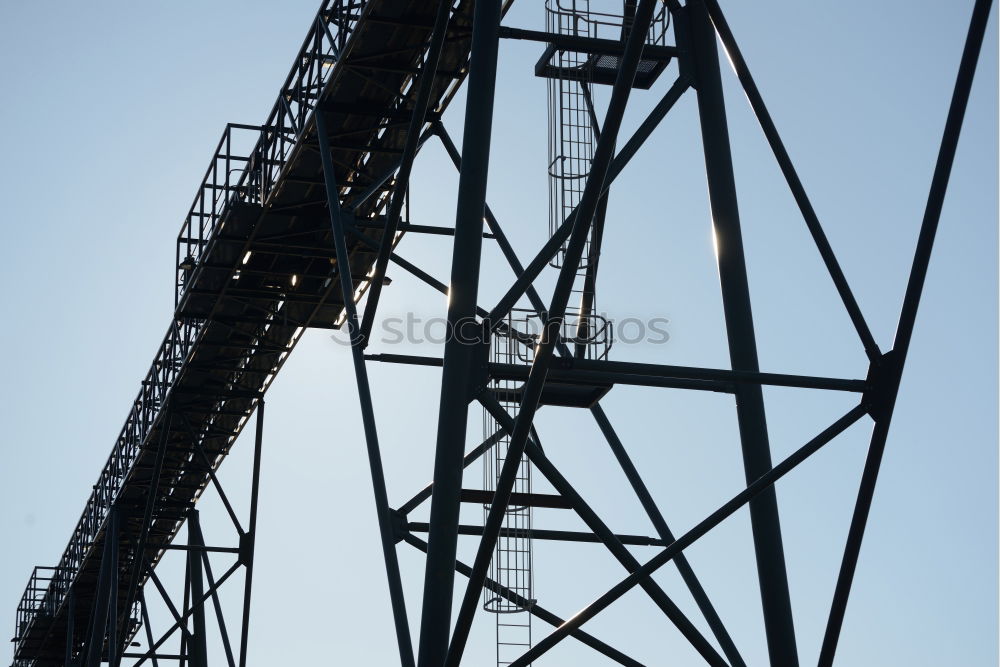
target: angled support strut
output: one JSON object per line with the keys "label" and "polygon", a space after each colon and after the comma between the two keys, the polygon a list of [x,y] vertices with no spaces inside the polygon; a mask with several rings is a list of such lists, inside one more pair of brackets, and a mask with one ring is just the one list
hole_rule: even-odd
{"label": "angled support strut", "polygon": [[337,274],[351,339],[351,348],[362,416],[383,552],[389,587],[401,664],[405,667],[413,667],[414,660],[388,501],[369,382],[363,352],[363,343],[354,296],[353,276],[348,253],[334,168],[328,145],[328,134],[323,111],[318,111],[315,117],[333,237],[337,258]]}

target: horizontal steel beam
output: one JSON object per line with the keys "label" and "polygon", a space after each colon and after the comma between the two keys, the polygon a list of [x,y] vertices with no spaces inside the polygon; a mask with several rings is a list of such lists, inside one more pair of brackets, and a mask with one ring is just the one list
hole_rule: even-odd
{"label": "horizontal steel beam", "polygon": [[[501,528],[500,536],[555,541],[603,544],[600,538],[591,532],[538,529],[519,529]],[[669,546],[670,543],[664,540],[647,536],[616,534],[616,538],[623,544],[635,546]],[[483,532],[483,526],[469,525],[459,525],[458,531],[460,535],[481,536]],[[430,526],[424,522],[409,522],[406,527],[412,532],[427,532]]]}
{"label": "horizontal steel beam", "polygon": [[821,389],[862,393],[867,389],[867,383],[862,380],[844,379],[759,372],[728,370],[644,363],[594,360],[570,358],[558,358],[551,363],[550,372],[557,370],[575,370],[614,373],[664,378],[672,378],[792,387]]}
{"label": "horizontal steel beam", "polygon": [[161,547],[168,550],[191,551],[218,553],[231,553],[236,554],[240,553],[240,549],[237,547],[221,547],[205,546],[185,544],[171,544]]}
{"label": "horizontal steel beam", "polygon": [[[554,381],[587,383],[602,382],[654,386],[669,386],[731,392],[733,383],[741,383],[830,390],[863,393],[869,388],[865,380],[857,380],[772,373],[740,371],[631,362],[605,361],[560,357],[551,362],[548,378]],[[437,357],[380,353],[366,355],[366,360],[392,363],[440,367],[443,361]],[[491,377],[498,379],[525,380],[530,372],[529,365],[489,363]]]}
{"label": "horizontal steel beam", "polygon": [[[514,507],[538,507],[562,509],[572,509],[572,505],[559,495],[535,493],[512,492],[509,497],[509,506]],[[494,497],[494,491],[472,489],[461,489],[460,502],[488,505],[492,504]]]}
{"label": "horizontal steel beam", "polygon": [[[434,235],[454,236],[455,232],[453,227],[412,224],[402,223],[398,225],[397,230],[412,233],[420,233]],[[381,222],[377,221],[356,221],[353,225],[358,228],[382,230],[384,225]],[[495,238],[492,234],[484,232],[482,236],[485,240]]]}

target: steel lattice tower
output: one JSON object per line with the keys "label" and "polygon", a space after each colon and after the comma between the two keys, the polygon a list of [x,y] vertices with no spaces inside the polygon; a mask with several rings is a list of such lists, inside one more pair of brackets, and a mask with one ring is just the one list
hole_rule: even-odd
{"label": "steel lattice tower", "polygon": [[[267,120],[262,126],[227,125],[177,240],[175,307],[167,333],[64,555],[55,568],[36,568],[18,608],[14,665],[209,664],[207,640],[213,611],[228,665],[247,665],[265,393],[306,328],[346,329],[360,404],[400,665],[438,667],[461,664],[472,625],[483,607],[509,619],[497,661],[517,667],[546,663],[546,653],[569,636],[619,665],[642,664],[588,632],[587,622],[633,589],[641,589],[707,664],[746,664],[684,551],[727,518],[748,507],[770,665],[799,665],[775,483],[851,426],[867,420],[874,427],[818,659],[820,667],[833,664],[975,70],[992,2],[975,1],[894,340],[886,349],[877,344],[717,0],[546,0],[544,32],[501,24],[513,0],[324,0]],[[598,270],[603,240],[624,231],[608,214],[611,186],[682,97],[694,98],[708,188],[730,368],[707,368],[614,360],[610,327],[597,312]],[[722,44],[870,364],[862,379],[769,373],[760,369],[717,41]],[[618,385],[725,394],[738,423],[746,487],[690,529],[673,533],[647,484],[654,472],[637,468],[600,400]],[[549,99],[549,235],[528,261],[520,259],[486,200],[500,40],[536,42],[541,55],[533,74],[547,79]],[[396,508],[389,503],[368,369],[372,363],[441,368],[432,482]],[[597,424],[655,536],[615,533],[543,447],[534,416],[548,405]],[[447,296],[448,337],[441,358],[369,352],[390,264]],[[601,544],[622,567],[620,580],[569,617],[550,611],[534,589],[532,546],[542,541]],[[770,386],[852,394],[856,405],[785,458],[772,456],[763,393]],[[460,174],[454,228],[412,223],[408,200],[414,159],[428,142],[439,142]],[[250,516],[240,519],[215,472],[255,413]],[[442,234],[453,242],[447,283],[399,253],[409,234]],[[495,243],[516,276],[496,304],[481,304],[480,274],[484,242]],[[196,503],[211,485],[238,533],[234,544],[218,547],[205,540]],[[426,554],[421,608],[407,610],[397,548],[404,543]],[[651,575],[673,563],[701,614],[695,623]],[[218,589],[242,570],[242,626],[227,630]],[[624,114],[640,91],[661,89],[659,100],[630,136],[622,131]],[[460,151],[446,130],[441,117],[462,85],[467,93]],[[173,595],[156,568],[171,552],[182,552],[184,583]],[[543,525],[532,517],[536,508],[564,509],[587,528]],[[154,634],[145,602],[157,595],[169,609],[172,625]],[[468,443],[470,409],[483,413],[483,442]],[[479,538],[473,562],[458,560],[459,535]],[[481,525],[460,523],[463,502],[484,508]],[[214,573],[209,554],[232,556],[232,566]],[[542,271],[556,276],[551,294],[540,293]],[[628,547],[655,547],[655,555],[641,562]],[[429,503],[429,521],[416,522],[409,515]],[[482,459],[482,476],[462,472]],[[538,493],[539,479],[555,492]]]}

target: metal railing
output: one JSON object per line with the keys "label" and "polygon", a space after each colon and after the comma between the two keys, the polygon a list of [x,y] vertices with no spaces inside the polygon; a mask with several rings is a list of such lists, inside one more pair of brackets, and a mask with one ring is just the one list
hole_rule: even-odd
{"label": "metal railing", "polygon": [[54,611],[46,600],[45,594],[51,583],[59,574],[59,568],[38,566],[34,568],[16,612],[16,628],[15,639],[19,639],[27,628],[28,624],[34,617],[39,615],[52,616]]}
{"label": "metal railing", "polygon": [[[264,127],[228,124],[179,235],[177,247],[177,298],[183,297],[187,274],[193,269],[229,205],[237,198],[265,204],[280,179],[280,175],[302,131],[307,117],[326,82],[366,4],[366,0],[324,0]],[[57,568],[36,568],[17,608],[15,655],[30,627],[37,619],[55,617],[64,603],[76,577],[107,520],[111,508],[154,426],[164,415],[162,409],[204,326],[203,320],[174,319],[143,382],[123,428],[94,488]],[[235,139],[235,131],[256,133],[256,142],[245,156],[237,151],[246,139]],[[39,576],[39,571],[52,571],[52,577]]]}
{"label": "metal railing", "polygon": [[[633,7],[630,15],[623,12],[622,0],[545,0],[547,19],[553,27],[558,26],[558,30],[552,31],[573,35],[615,40],[620,40],[624,28],[631,26],[635,8]],[[648,45],[663,46],[667,44],[668,29],[670,25],[670,13],[664,3],[654,14],[646,41]]]}
{"label": "metal railing", "polygon": [[[39,619],[49,620],[54,617],[58,606],[55,596],[48,594],[55,587],[68,586],[70,579],[67,572],[59,567],[51,567],[37,566],[33,571],[16,611],[16,627],[15,642],[20,642],[25,635],[31,623]],[[129,615],[130,623],[127,628],[127,633],[139,628],[141,608],[138,599],[133,605]],[[33,660],[15,659],[12,667],[29,667]]]}
{"label": "metal railing", "polygon": [[[140,452],[147,437],[159,418],[168,393],[190,352],[201,327],[201,322],[174,321],[167,334],[131,408],[125,424],[91,494],[63,555],[56,568],[35,568],[18,608],[17,629],[17,641],[23,639],[30,624],[40,616],[53,617],[67,597],[74,580],[96,539],[103,529],[114,501]],[[38,570],[52,570],[52,576],[45,579],[48,583],[40,590]]]}
{"label": "metal railing", "polygon": [[[179,235],[177,254],[177,303],[184,295],[186,279],[196,267],[201,255],[229,204],[235,199],[262,205],[268,202],[294,149],[301,139],[307,120],[343,51],[368,0],[326,0],[314,20],[295,61],[263,126],[228,125],[222,137]],[[234,154],[234,136],[234,129],[256,133],[256,141],[250,150]]]}
{"label": "metal railing", "polygon": [[235,199],[249,200],[249,193],[243,185],[252,153],[262,133],[262,127],[229,123],[226,127],[219,141],[204,178],[178,236],[176,255],[176,279],[175,308],[179,302],[189,277],[223,214]]}

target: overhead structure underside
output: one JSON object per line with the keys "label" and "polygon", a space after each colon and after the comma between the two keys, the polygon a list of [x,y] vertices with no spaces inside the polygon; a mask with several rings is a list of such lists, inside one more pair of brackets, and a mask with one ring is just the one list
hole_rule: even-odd
{"label": "overhead structure underside", "polygon": [[[747,664],[683,551],[743,506],[749,508],[765,640],[770,665],[793,667],[799,662],[774,483],[855,423],[869,418],[874,429],[826,624],[819,666],[833,663],[991,1],[976,0],[894,341],[887,351],[876,343],[716,0],[548,0],[538,5],[544,32],[502,25],[512,0],[324,0],[267,119],[261,126],[230,124],[222,135],[177,240],[174,309],[168,330],[64,554],[55,567],[36,567],[17,609],[14,667],[180,663],[207,667],[206,610],[214,605],[228,665],[246,667],[265,392],[307,328],[346,329],[350,339],[400,664],[406,667],[455,667],[462,662],[474,617],[485,610],[496,617],[497,664],[528,667],[570,636],[617,665],[642,663],[586,631],[585,623],[633,589],[640,587],[704,663],[721,667]],[[682,96],[694,97],[711,209],[730,368],[716,369],[614,360],[614,328],[596,308],[603,235],[623,230],[605,221],[612,184]],[[869,366],[853,378],[789,375],[759,368],[719,60],[720,40],[860,341]],[[660,387],[727,394],[736,416],[747,487],[682,535],[673,534],[600,402],[616,386]],[[538,166],[549,185],[548,235],[536,255],[521,261],[486,201],[499,43],[504,39],[534,43],[540,55],[532,73],[548,85],[548,164]],[[389,506],[367,369],[370,362],[441,368],[441,390],[432,482],[398,508]],[[533,417],[542,406],[558,406],[595,422],[656,534],[628,535],[613,532],[543,450]],[[442,358],[366,352],[390,262],[447,297],[448,338]],[[621,580],[582,609],[561,617],[536,600],[533,552],[537,540],[602,544],[622,568]],[[767,385],[853,394],[857,405],[783,460],[772,462],[762,389]],[[414,158],[427,140],[439,141],[460,174],[455,227],[416,224],[410,220],[408,191]],[[250,519],[242,524],[215,473],[256,411]],[[413,232],[453,238],[449,283],[397,253],[400,239]],[[517,277],[496,305],[480,306],[480,258],[484,241],[496,244]],[[233,547],[206,546],[196,503],[211,485],[240,534]],[[407,610],[396,550],[403,542],[426,554],[422,608]],[[243,621],[238,644],[226,629],[217,588],[244,569]],[[675,565],[696,606],[696,620],[679,608],[651,575],[669,563]],[[172,549],[186,557],[184,590],[175,605],[156,568]],[[467,90],[461,151],[440,121],[462,84]],[[661,95],[630,136],[620,130],[630,99],[649,91]],[[540,527],[533,517],[535,508],[567,510],[586,530]],[[174,623],[158,638],[150,628],[146,594],[162,597]],[[468,449],[469,406],[483,410],[483,442]],[[458,559],[458,536],[479,537],[473,562]],[[482,488],[471,488],[462,471],[482,458]],[[463,502],[481,507],[481,524],[459,523]],[[555,288],[543,299],[535,285],[543,270],[555,274]],[[222,573],[212,571],[208,553],[230,555],[236,562]],[[657,555],[641,563],[628,546],[654,547]],[[429,503],[429,521],[412,521],[411,512]],[[179,653],[166,652],[170,638],[180,638]],[[537,480],[555,492],[540,494]]]}

